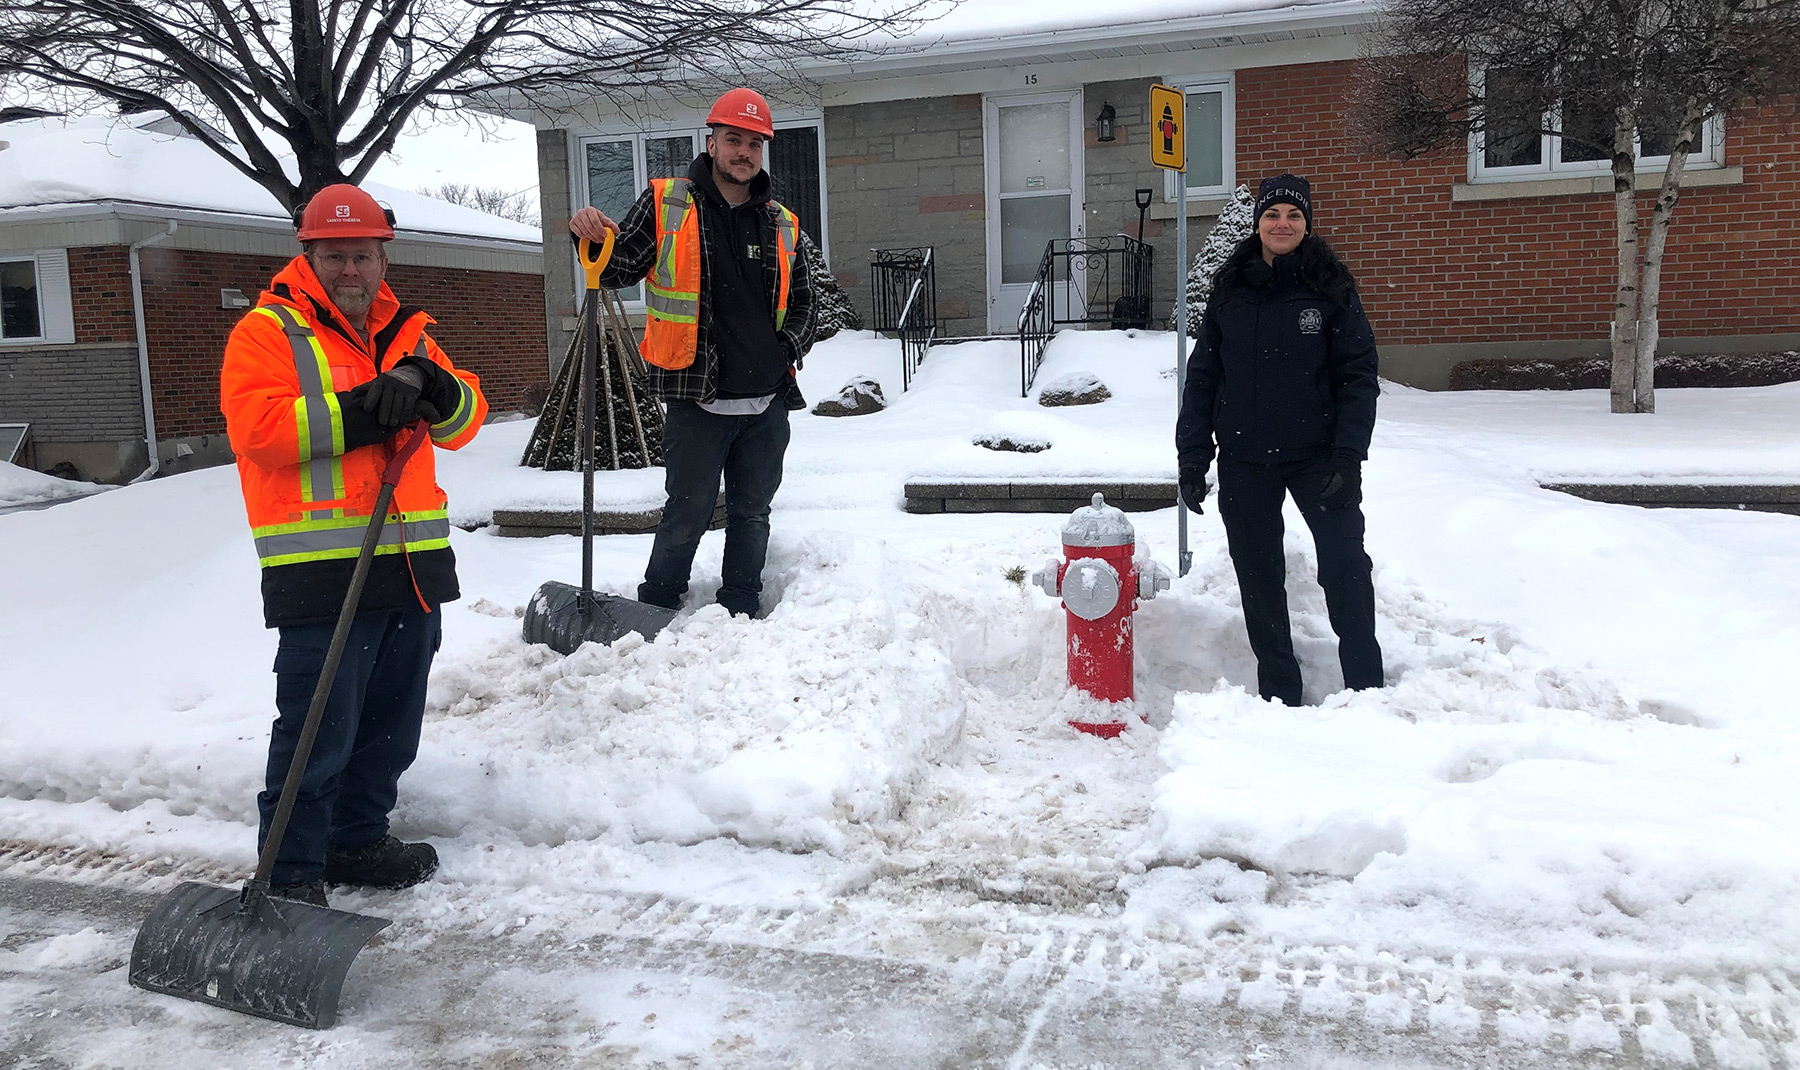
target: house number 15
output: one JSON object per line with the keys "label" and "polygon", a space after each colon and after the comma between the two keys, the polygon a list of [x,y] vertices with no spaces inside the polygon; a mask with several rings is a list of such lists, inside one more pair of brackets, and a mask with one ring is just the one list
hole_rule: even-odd
{"label": "house number 15", "polygon": [[1029,86],[1038,84],[1038,75],[1035,73],[1028,73],[1023,76],[1023,84]]}

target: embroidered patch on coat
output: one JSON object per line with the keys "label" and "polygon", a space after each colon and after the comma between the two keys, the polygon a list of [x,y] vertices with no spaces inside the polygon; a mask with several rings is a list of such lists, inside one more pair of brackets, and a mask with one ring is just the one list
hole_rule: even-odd
{"label": "embroidered patch on coat", "polygon": [[1321,333],[1323,324],[1323,315],[1320,309],[1310,307],[1301,310],[1299,317],[1299,326],[1301,333],[1311,335]]}

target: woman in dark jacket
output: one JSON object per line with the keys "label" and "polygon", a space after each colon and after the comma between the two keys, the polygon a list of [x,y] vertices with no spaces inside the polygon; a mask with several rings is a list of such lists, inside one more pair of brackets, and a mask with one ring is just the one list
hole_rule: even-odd
{"label": "woman in dark jacket", "polygon": [[1354,689],[1383,686],[1383,667],[1377,642],[1370,560],[1365,552],[1360,477],[1374,423],[1378,387],[1376,346],[1351,275],[1324,240],[1314,235],[1310,185],[1297,175],[1285,174],[1262,181],[1257,198],[1257,228],[1219,269],[1189,364],[1176,432],[1181,497],[1191,510],[1202,512],[1208,468],[1217,453],[1221,513],[1238,582],[1261,695],[1295,707],[1302,703],[1301,673],[1293,650],[1286,599],[1282,505],[1290,493],[1313,534],[1331,624],[1337,636],[1345,686]]}

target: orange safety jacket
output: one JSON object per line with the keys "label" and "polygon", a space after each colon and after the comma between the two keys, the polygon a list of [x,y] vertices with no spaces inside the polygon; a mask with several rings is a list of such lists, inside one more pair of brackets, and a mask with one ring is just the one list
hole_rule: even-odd
{"label": "orange safety jacket", "polygon": [[[247,515],[265,577],[265,608],[273,625],[285,616],[269,603],[270,570],[329,562],[341,567],[306,572],[312,576],[343,574],[358,555],[386,464],[403,440],[395,435],[359,448],[345,444],[344,394],[409,356],[430,361],[454,378],[456,403],[440,407],[442,420],[429,429],[434,446],[457,450],[475,436],[488,410],[476,375],[457,369],[425,330],[434,320],[420,309],[404,309],[384,282],[367,316],[368,341],[346,325],[303,255],[296,257],[278,274],[255,308],[241,319],[227,341],[221,377],[221,406],[238,465]],[[449,527],[446,495],[437,484],[432,450],[416,453],[400,477],[376,554],[380,556],[443,550],[448,557]]]}
{"label": "orange safety jacket", "polygon": [[[656,253],[649,273],[645,279],[647,316],[642,354],[647,361],[663,369],[678,370],[692,366],[697,356],[700,306],[702,241],[691,180],[685,178],[651,180],[656,222]],[[777,202],[770,202],[775,209],[779,272],[775,311],[775,329],[780,332],[786,321],[791,283],[797,255],[799,221],[793,212]]]}

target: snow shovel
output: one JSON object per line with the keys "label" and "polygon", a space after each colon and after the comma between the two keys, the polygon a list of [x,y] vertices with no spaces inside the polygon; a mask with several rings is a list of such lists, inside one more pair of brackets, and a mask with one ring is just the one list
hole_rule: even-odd
{"label": "snow shovel", "polygon": [[391,923],[387,920],[269,896],[271,875],[396,486],[406,462],[429,437],[429,426],[421,419],[410,438],[389,462],[310,706],[254,876],[239,891],[192,881],[183,883],[158,903],[137,932],[127,976],[133,986],[308,1028],[328,1028],[335,1022],[339,993],[351,962],[370,938]]}
{"label": "snow shovel", "polygon": [[579,588],[557,581],[547,581],[539,587],[528,604],[523,621],[523,637],[529,643],[540,643],[568,656],[587,641],[608,645],[634,631],[651,640],[674,619],[675,611],[616,595],[596,593],[592,590],[595,383],[599,344],[598,311],[601,300],[599,277],[610,259],[615,235],[610,229],[602,243],[576,238],[586,283],[581,330],[581,430],[584,489],[582,520],[582,580]]}

